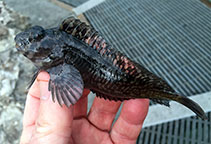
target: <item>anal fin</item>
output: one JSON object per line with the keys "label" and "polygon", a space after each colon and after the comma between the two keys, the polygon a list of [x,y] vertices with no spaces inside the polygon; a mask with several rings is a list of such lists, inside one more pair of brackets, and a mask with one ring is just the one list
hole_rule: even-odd
{"label": "anal fin", "polygon": [[128,98],[116,97],[107,95],[99,92],[96,92],[96,96],[100,98],[104,98],[106,101],[107,99],[111,101],[111,100],[116,101],[122,101],[130,99]]}
{"label": "anal fin", "polygon": [[170,107],[169,100],[164,99],[160,100],[162,99],[149,99],[152,100],[153,103],[157,103],[163,105]]}

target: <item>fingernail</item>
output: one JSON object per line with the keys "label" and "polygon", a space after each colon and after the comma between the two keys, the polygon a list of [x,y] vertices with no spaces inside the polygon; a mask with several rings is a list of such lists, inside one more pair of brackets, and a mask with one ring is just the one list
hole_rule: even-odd
{"label": "fingernail", "polygon": [[40,90],[40,99],[45,100],[47,100],[50,96],[50,92],[48,90],[48,82],[42,81],[39,82]]}

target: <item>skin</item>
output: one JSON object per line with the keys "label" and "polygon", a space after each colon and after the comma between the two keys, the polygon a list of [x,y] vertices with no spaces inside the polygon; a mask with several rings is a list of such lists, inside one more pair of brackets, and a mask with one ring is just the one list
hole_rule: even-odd
{"label": "skin", "polygon": [[20,144],[44,144],[85,144],[135,144],[142,127],[143,123],[148,111],[149,103],[149,99],[139,99],[124,101],[123,105],[122,110],[118,119],[112,127],[112,123],[119,108],[122,102],[117,102],[101,99],[96,97],[90,110],[87,115],[87,95],[89,94],[89,90],[84,90],[82,98],[73,106],[68,107],[64,106],[60,107],[58,103],[54,103],[50,97],[50,93],[48,90],[48,82],[50,77],[47,72],[41,72],[28,92],[24,114],[23,121],[23,129]]}

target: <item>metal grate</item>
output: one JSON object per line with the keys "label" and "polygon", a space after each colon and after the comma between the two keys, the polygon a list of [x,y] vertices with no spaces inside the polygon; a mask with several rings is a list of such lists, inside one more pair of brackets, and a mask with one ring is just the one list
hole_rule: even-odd
{"label": "metal grate", "polygon": [[209,120],[210,121],[203,121],[195,117],[187,118],[162,124],[154,126],[143,128],[138,140],[138,144],[211,144],[211,112],[210,112],[208,113],[207,113]]}
{"label": "metal grate", "polygon": [[58,0],[60,1],[70,5],[74,7],[76,7],[82,4],[87,1],[89,0]]}
{"label": "metal grate", "polygon": [[[162,77],[177,91],[188,96],[207,92],[211,90],[211,10],[198,0],[130,0],[107,0],[107,1],[93,8],[85,13],[85,15],[93,27],[94,27],[104,35],[106,39],[118,49],[128,55],[129,57],[143,65],[151,71]],[[203,121],[197,118],[193,117],[183,119],[154,126],[144,128],[141,133],[137,144],[211,144],[211,112],[208,113],[209,121]]]}

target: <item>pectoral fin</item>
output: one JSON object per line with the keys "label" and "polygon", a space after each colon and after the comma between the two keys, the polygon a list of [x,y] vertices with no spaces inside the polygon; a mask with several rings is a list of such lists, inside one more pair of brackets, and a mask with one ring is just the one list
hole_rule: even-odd
{"label": "pectoral fin", "polygon": [[47,70],[49,72],[50,76],[49,87],[49,91],[51,91],[53,101],[55,102],[55,98],[57,100],[60,105],[64,104],[68,107],[71,105],[73,105],[79,100],[82,95],[84,87],[84,84],[81,76],[79,72],[74,66],[67,64],[62,64],[55,67],[53,67]]}

